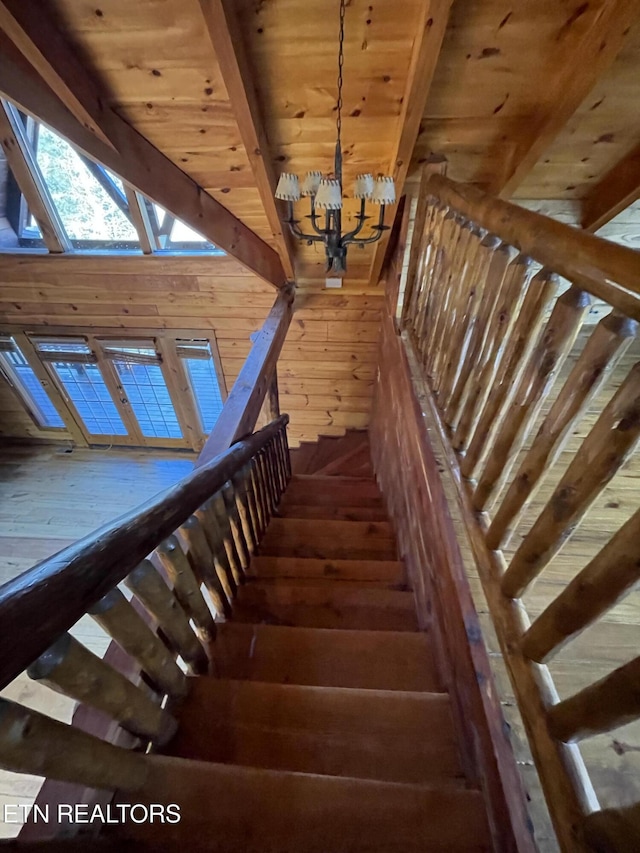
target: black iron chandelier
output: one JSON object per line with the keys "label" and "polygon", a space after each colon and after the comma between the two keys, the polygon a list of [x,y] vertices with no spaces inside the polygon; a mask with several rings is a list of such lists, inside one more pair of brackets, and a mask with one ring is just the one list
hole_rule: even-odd
{"label": "black iron chandelier", "polygon": [[[346,272],[347,247],[352,243],[361,246],[377,242],[388,227],[384,224],[385,206],[395,203],[396,196],[393,177],[379,175],[375,180],[371,173],[357,175],[354,188],[354,198],[360,199],[360,211],[355,217],[357,224],[354,230],[342,234],[342,152],[341,148],[343,68],[344,60],[344,34],[345,0],[340,0],[340,12],[336,122],[336,138],[334,172],[325,176],[319,171],[308,171],[301,186],[297,175],[284,172],[280,177],[274,197],[287,201],[287,217],[284,221],[295,236],[309,245],[320,242],[324,243],[327,260],[326,270],[339,274]],[[301,222],[294,218],[294,205],[303,195],[310,198],[310,213],[305,218],[310,220],[313,233],[304,233],[299,226]],[[380,206],[378,221],[371,226],[372,233],[368,236],[360,235],[366,223],[372,217],[365,214],[367,200]],[[319,224],[323,214],[317,211],[324,211],[324,228]]]}

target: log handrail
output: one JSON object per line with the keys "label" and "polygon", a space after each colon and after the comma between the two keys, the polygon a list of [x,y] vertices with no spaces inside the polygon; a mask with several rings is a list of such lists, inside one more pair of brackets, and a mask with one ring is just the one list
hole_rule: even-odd
{"label": "log handrail", "polygon": [[636,320],[640,320],[640,278],[638,253],[630,249],[487,194],[469,184],[457,183],[441,175],[431,175],[426,188],[428,193],[493,234],[525,255],[530,257]]}
{"label": "log handrail", "polygon": [[241,441],[142,505],[110,522],[0,587],[0,690],[25,669],[92,607],[130,573],[159,543],[172,534],[213,494],[232,478],[286,426],[289,416],[283,415],[258,432]]}

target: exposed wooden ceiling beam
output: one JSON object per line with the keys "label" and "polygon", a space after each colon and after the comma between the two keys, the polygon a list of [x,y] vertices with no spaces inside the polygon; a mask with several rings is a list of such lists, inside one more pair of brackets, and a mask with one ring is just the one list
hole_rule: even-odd
{"label": "exposed wooden ceiling beam", "polygon": [[[40,15],[41,11],[20,0],[3,0],[0,4],[0,27],[40,75],[44,79],[70,111],[83,126],[107,144],[111,144],[101,127],[103,108],[101,103],[96,100],[94,88],[89,85],[84,73],[80,73],[76,80],[70,80],[58,71],[60,66],[69,68],[70,64],[67,58],[60,62],[59,51],[67,52],[68,48],[59,36],[42,51],[37,41],[32,39],[25,23],[29,20],[29,16]],[[81,68],[79,61],[74,55],[71,61]]]}
{"label": "exposed wooden ceiling beam", "polygon": [[605,224],[640,198],[640,144],[629,154],[615,165],[590,191],[583,201],[582,214],[582,227],[586,230],[595,232]]}
{"label": "exposed wooden ceiling beam", "polygon": [[[55,130],[77,148],[115,172],[127,183],[172,213],[259,276],[276,287],[282,287],[287,278],[276,251],[262,240],[133,128],[103,101],[99,88],[40,6],[24,3],[24,9],[13,19],[21,25],[22,38],[16,46],[0,28],[0,93]],[[96,107],[92,114],[100,114],[100,126],[109,143],[105,142],[81,122],[51,87],[50,80],[42,77],[39,69],[31,65],[25,46],[30,42],[39,53],[47,57],[57,76],[73,88],[77,79],[82,80],[82,91],[92,91]],[[8,1],[0,4],[10,11]]]}
{"label": "exposed wooden ceiling beam", "polygon": [[284,269],[290,279],[294,279],[294,248],[292,236],[283,226],[274,193],[276,188],[276,174],[270,156],[270,148],[262,118],[255,85],[255,79],[244,44],[244,39],[236,10],[230,0],[200,0],[200,5],[207,29],[238,126],[241,138],[253,171],[256,184],[269,225],[273,234]]}
{"label": "exposed wooden ceiling beam", "polygon": [[[422,5],[405,87],[401,113],[398,120],[396,134],[392,149],[389,172],[394,177],[398,197],[401,196],[415,146],[446,28],[452,0],[430,0]],[[376,246],[369,279],[374,283],[378,280],[382,269],[389,234],[387,230]],[[387,214],[388,220],[393,221],[393,215]]]}
{"label": "exposed wooden ceiling beam", "polygon": [[590,28],[577,42],[575,49],[558,49],[558,59],[563,63],[556,77],[555,97],[545,99],[550,105],[549,110],[536,121],[526,124],[526,133],[516,146],[510,165],[490,188],[490,192],[508,199],[532,170],[545,150],[550,146],[600,78],[614,62],[634,21],[640,17],[640,4],[635,0],[606,0],[593,18]]}

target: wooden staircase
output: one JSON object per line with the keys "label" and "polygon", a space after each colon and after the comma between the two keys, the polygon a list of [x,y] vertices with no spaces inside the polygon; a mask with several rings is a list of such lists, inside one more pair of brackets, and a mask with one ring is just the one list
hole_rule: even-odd
{"label": "wooden staircase", "polygon": [[[374,478],[310,473],[294,475],[235,602],[232,619],[220,624],[211,652],[213,675],[192,679],[191,694],[178,712],[180,726],[166,756],[151,756],[152,770],[144,789],[119,802],[178,803],[181,809],[181,823],[128,824],[116,832],[151,849],[296,853],[358,851],[488,851],[491,847],[483,797],[464,777],[448,694],[442,690],[428,632],[419,631],[414,600]],[[364,467],[359,443],[348,437],[344,454],[340,442],[333,442],[333,459],[354,458],[359,472]],[[316,464],[309,453],[306,464],[326,470],[332,461],[316,447]]]}

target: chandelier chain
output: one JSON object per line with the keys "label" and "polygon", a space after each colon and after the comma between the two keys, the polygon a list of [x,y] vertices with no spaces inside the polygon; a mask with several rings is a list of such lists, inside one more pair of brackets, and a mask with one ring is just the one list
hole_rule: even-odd
{"label": "chandelier chain", "polygon": [[343,102],[342,98],[343,76],[344,54],[344,27],[346,0],[340,0],[340,17],[339,40],[338,69],[337,88],[338,86],[337,109],[337,117],[336,122],[338,147],[341,143],[342,111]]}

